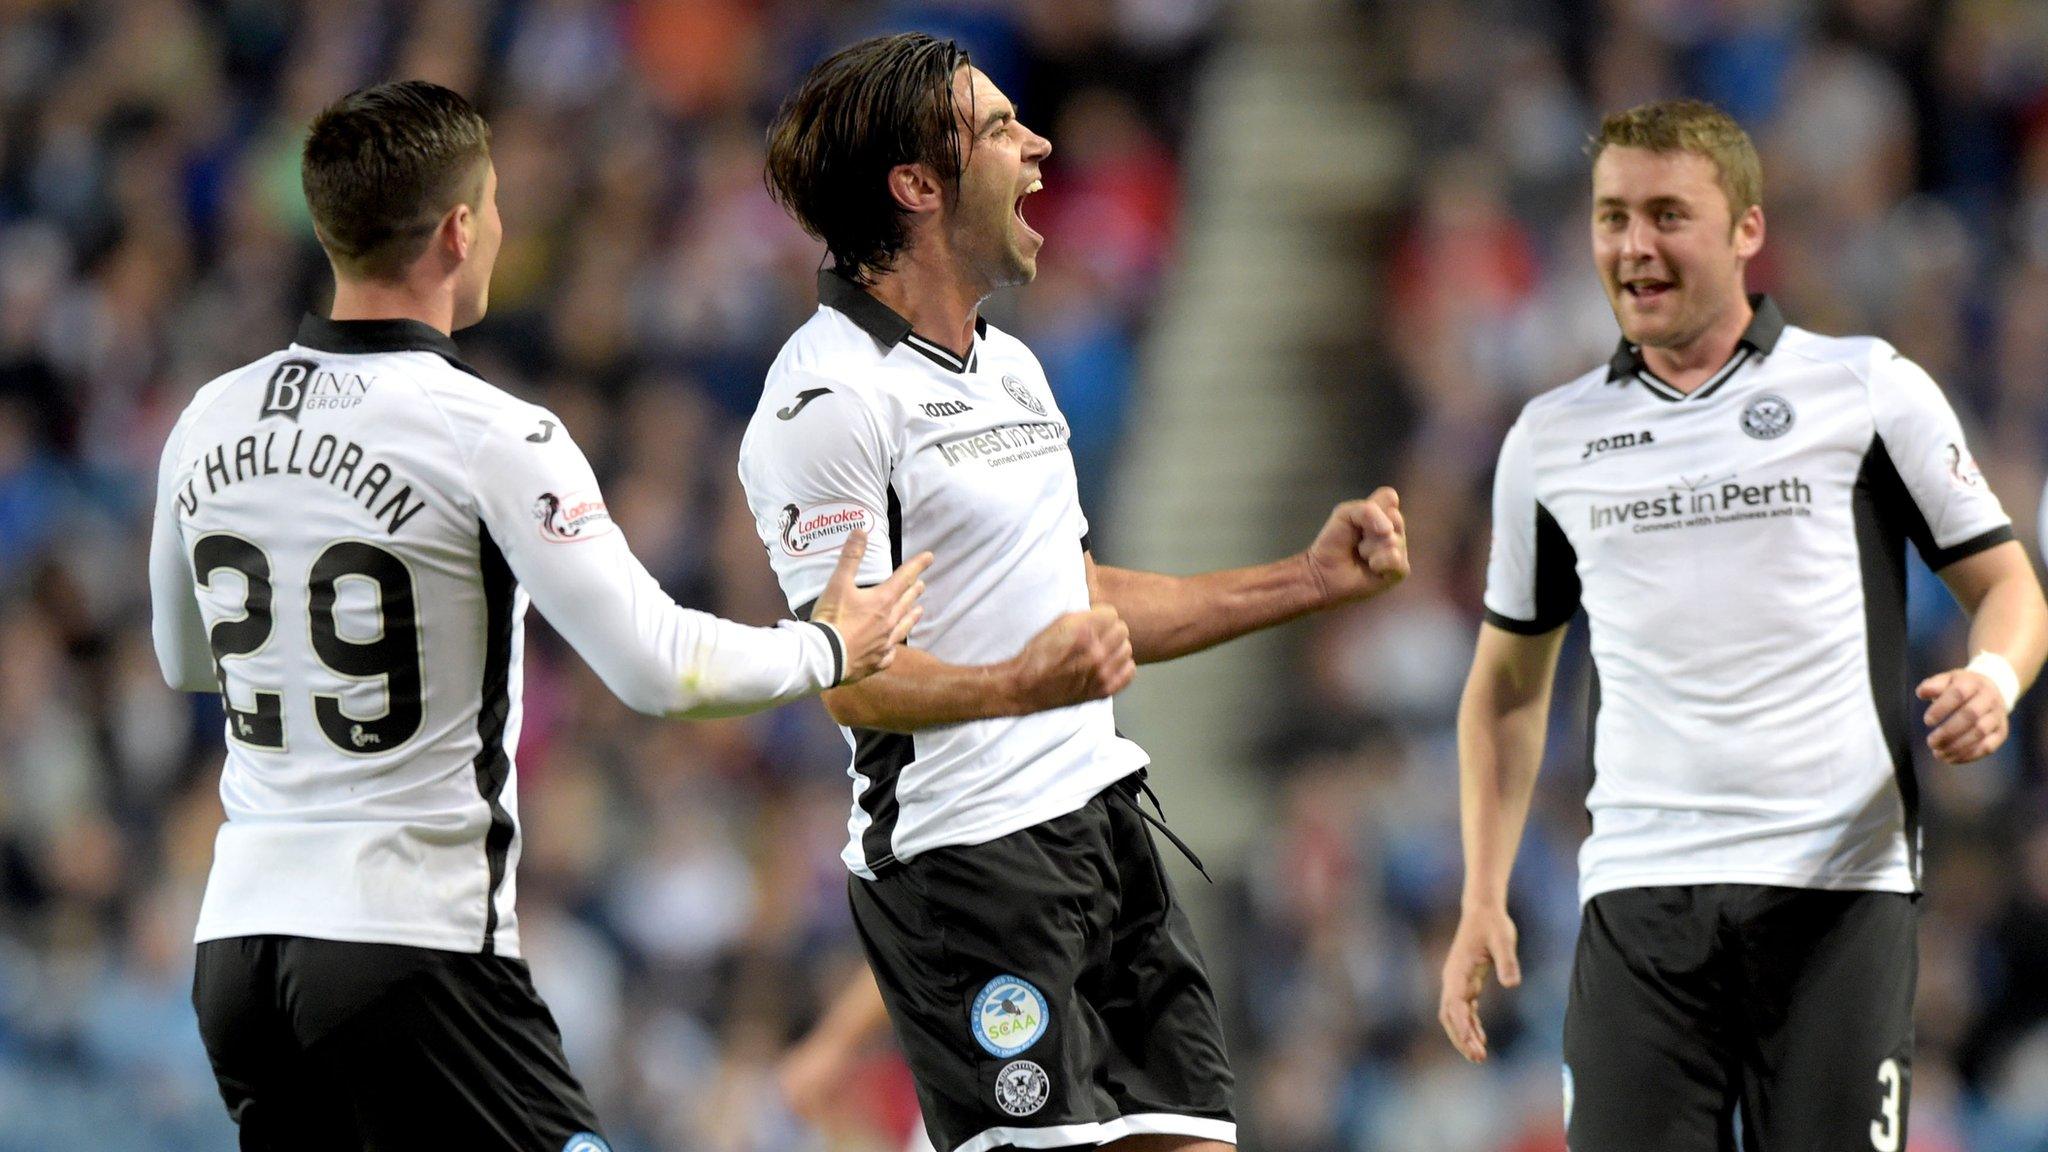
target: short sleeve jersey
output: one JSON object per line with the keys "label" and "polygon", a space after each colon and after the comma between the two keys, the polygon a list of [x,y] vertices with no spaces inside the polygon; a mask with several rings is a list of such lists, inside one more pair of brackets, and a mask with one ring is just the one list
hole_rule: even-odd
{"label": "short sleeve jersey", "polygon": [[[1067,426],[1036,358],[1019,340],[980,322],[965,359],[913,333],[909,322],[850,281],[828,270],[819,276],[821,307],[782,347],[740,448],[739,471],[761,540],[792,611],[803,613],[818,598],[848,532],[866,526],[873,544],[863,562],[861,582],[876,583],[906,556],[929,550],[935,555],[911,645],[958,666],[1006,661],[1058,616],[1091,605],[1084,560],[1087,524],[1079,505]],[[854,797],[844,861],[864,878],[934,847],[984,842],[1075,810],[1107,785],[1145,765],[1144,753],[1115,730],[1111,701],[1103,700],[1025,716],[977,720],[904,734],[848,729]]]}
{"label": "short sleeve jersey", "polygon": [[514,870],[520,846],[514,755],[520,735],[523,614],[532,602],[626,702],[645,711],[713,714],[801,696],[838,680],[836,640],[820,627],[746,628],[676,606],[637,562],[612,523],[588,462],[552,413],[496,389],[462,365],[448,336],[413,320],[331,321],[308,317],[293,345],[203,386],[172,430],[161,461],[150,559],[154,639],[167,679],[180,689],[219,691],[226,712],[222,826],[199,919],[198,940],[269,933],[517,956]]}
{"label": "short sleeve jersey", "polygon": [[1554,630],[1585,608],[1593,653],[1591,835],[1581,851],[1581,900],[1624,887],[1731,882],[1833,889],[1915,891],[1918,880],[1918,831],[1910,749],[1913,727],[1905,642],[1906,542],[1935,570],[2012,538],[2010,522],[1973,462],[1955,414],[1930,376],[1881,339],[1824,337],[1786,324],[1772,300],[1755,297],[1755,317],[1728,366],[1688,395],[1663,384],[1626,343],[1608,366],[1531,401],[1504,441],[1496,474],[1486,616],[1493,625],[1529,635]]}

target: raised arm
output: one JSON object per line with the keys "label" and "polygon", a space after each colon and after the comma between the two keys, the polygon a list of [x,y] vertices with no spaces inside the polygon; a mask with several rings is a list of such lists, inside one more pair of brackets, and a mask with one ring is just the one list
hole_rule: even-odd
{"label": "raised arm", "polygon": [[1486,1059],[1486,1040],[1476,1006],[1488,972],[1494,971],[1505,988],[1520,984],[1516,930],[1507,910],[1508,884],[1541,762],[1556,665],[1565,628],[1528,636],[1483,623],[1458,715],[1461,826],[1465,871],[1459,927],[1443,968],[1439,1019],[1452,1042],[1471,1061]]}
{"label": "raised arm", "polygon": [[1128,626],[1136,661],[1141,664],[1173,659],[1332,606],[1373,596],[1399,583],[1409,571],[1404,524],[1395,490],[1381,487],[1368,498],[1337,505],[1309,548],[1299,554],[1264,564],[1183,577],[1098,565],[1089,557],[1091,586],[1097,602],[1112,605]]}

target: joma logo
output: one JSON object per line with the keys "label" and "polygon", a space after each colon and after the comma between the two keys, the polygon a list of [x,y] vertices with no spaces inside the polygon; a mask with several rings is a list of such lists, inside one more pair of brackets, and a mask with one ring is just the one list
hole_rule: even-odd
{"label": "joma logo", "polygon": [[1623,433],[1600,438],[1587,442],[1580,461],[1611,451],[1655,443],[1652,431],[1647,429],[1637,433]]}

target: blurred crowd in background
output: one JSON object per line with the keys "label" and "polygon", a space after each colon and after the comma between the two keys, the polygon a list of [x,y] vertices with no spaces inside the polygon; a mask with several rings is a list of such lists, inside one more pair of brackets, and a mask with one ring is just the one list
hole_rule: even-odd
{"label": "blurred crowd in background", "polygon": [[[1072,423],[1085,502],[1101,508],[1134,390],[1138,352],[1187,220],[1183,165],[1204,65],[1234,18],[1221,0],[430,0],[339,5],[228,0],[10,0],[0,18],[0,1149],[73,1145],[123,1152],[232,1146],[189,1009],[191,931],[218,813],[218,704],[164,689],[149,646],[142,560],[156,457],[171,421],[200,383],[279,346],[330,288],[298,191],[297,146],[310,116],[341,93],[381,78],[425,76],[471,95],[491,120],[507,236],[487,321],[458,340],[488,379],[554,407],[595,462],[634,550],[683,602],[758,623],[786,614],[735,483],[736,434],[774,350],[812,309],[819,250],[768,201],[760,178],[761,128],[804,67],[853,38],[914,27],[958,37],[1055,147],[1032,223],[1049,238],[1035,285],[991,302],[991,318],[1031,343]],[[1751,277],[1802,327],[1886,335],[1945,384],[2029,547],[2048,442],[2048,7],[2035,0],[1350,0],[1417,150],[1411,187],[1393,212],[1357,222],[1383,266],[1355,388],[1386,389],[1402,416],[1392,458],[1357,462],[1358,477],[1400,485],[1415,547],[1415,576],[1393,596],[1302,629],[1300,666],[1274,672],[1294,703],[1266,741],[1276,820],[1240,875],[1223,878],[1239,929],[1206,941],[1229,973],[1247,1146],[1278,1152],[1562,1152],[1557,1058],[1586,782],[1578,735],[1583,643],[1568,647],[1550,754],[1515,885],[1526,986],[1489,1010],[1496,1060],[1467,1067],[1436,1030],[1436,974],[1459,904],[1454,712],[1480,610],[1493,452],[1524,400],[1607,359],[1617,333],[1587,257],[1585,137],[1601,112],[1680,92],[1711,98],[1743,119],[1764,151],[1769,242]],[[906,1073],[884,1048],[854,1071],[822,1129],[796,1120],[777,1096],[773,1062],[858,961],[844,902],[845,743],[814,703],[740,721],[670,726],[631,715],[534,620],[521,751],[521,928],[535,977],[620,1152],[895,1149],[913,1117]],[[1922,765],[1929,858],[1912,1122],[1913,1152],[2048,1150],[2048,732],[2036,694],[2005,753],[1963,770]],[[1921,570],[1913,589],[1916,668],[1960,663],[1961,625],[1938,582]]]}

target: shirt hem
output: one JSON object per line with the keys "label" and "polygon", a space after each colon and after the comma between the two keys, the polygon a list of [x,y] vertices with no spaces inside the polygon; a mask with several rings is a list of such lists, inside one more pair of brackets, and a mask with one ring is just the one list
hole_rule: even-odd
{"label": "shirt hem", "polygon": [[1100,774],[1091,773],[1083,777],[1087,784],[1073,793],[1026,810],[1022,814],[968,829],[950,830],[927,841],[922,838],[917,843],[899,848],[892,854],[895,865],[910,863],[923,853],[940,848],[970,846],[986,843],[1069,814],[1082,808],[1098,795],[1119,781],[1149,767],[1149,759],[1140,756],[1132,763],[1116,766],[1113,770]]}
{"label": "shirt hem", "polygon": [[1580,903],[1582,907],[1596,896],[1614,891],[1635,888],[1721,884],[1741,884],[1834,891],[1873,891],[1912,894],[1920,891],[1911,876],[1900,870],[1824,875],[1755,870],[1670,870],[1582,879],[1580,883]]}
{"label": "shirt hem", "polygon": [[[480,954],[484,948],[481,929],[468,933],[433,932],[398,926],[377,926],[305,924],[282,921],[253,921],[216,924],[201,923],[195,931],[194,943],[241,937],[275,935],[299,937],[347,943],[386,944],[423,948],[467,954]],[[521,960],[518,932],[501,925],[496,934],[495,955]]]}

